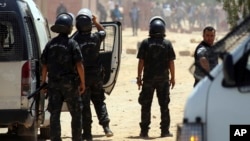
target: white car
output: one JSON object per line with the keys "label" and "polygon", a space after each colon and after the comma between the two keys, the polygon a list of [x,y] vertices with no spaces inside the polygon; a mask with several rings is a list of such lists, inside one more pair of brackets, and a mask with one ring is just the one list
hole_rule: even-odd
{"label": "white car", "polygon": [[[41,61],[40,59],[41,53],[47,43],[51,37],[47,21],[40,12],[33,0],[1,0],[0,3],[0,91],[0,128],[8,128],[10,133],[14,133],[18,136],[23,136],[27,137],[27,141],[37,141],[38,137],[38,133],[40,133],[40,137],[45,139],[49,138],[49,119],[50,115],[47,109],[48,100],[46,98],[43,94],[38,93],[32,97],[29,96],[40,87],[41,73]],[[101,55],[105,69],[104,88],[106,93],[110,94],[115,85],[119,70],[121,55],[121,22],[108,22],[106,23],[102,23],[107,33],[106,38],[102,45]],[[67,111],[66,109],[62,109],[62,111]]]}
{"label": "white car", "polygon": [[178,124],[176,141],[238,141],[249,140],[250,130],[250,113],[249,109],[250,105],[250,32],[249,28],[250,22],[250,17],[247,17],[241,24],[236,27],[222,39],[213,46],[214,50],[214,53],[219,53],[220,57],[222,60],[210,73],[197,84],[189,96],[186,103],[184,113],[183,123]]}
{"label": "white car", "polygon": [[31,92],[35,91],[40,84],[40,55],[43,48],[50,38],[50,36],[47,23],[33,1],[31,0],[10,0],[6,1],[0,1],[0,32],[1,40],[0,51],[0,90],[1,88],[0,97],[0,127],[9,129],[9,133],[15,133],[21,136],[27,136],[29,140],[37,141],[37,136],[38,128],[45,120],[43,115],[46,114],[40,112],[45,110],[43,104],[45,100],[38,96],[28,99],[27,97]]}

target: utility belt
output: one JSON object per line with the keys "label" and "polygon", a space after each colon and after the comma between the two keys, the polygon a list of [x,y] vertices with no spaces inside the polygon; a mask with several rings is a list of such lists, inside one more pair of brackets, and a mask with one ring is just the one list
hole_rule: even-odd
{"label": "utility belt", "polygon": [[69,80],[74,81],[79,81],[79,76],[75,73],[60,73],[62,74],[58,74],[54,76],[49,76],[49,79],[52,81],[58,81],[58,82],[66,80],[71,81]]}
{"label": "utility belt", "polygon": [[88,73],[96,73],[103,72],[103,68],[99,66],[85,66],[84,69],[85,67],[85,72]]}
{"label": "utility belt", "polygon": [[103,68],[101,67],[85,67],[85,74],[86,78],[88,76],[94,77],[92,76],[101,77],[103,78],[105,73]]}

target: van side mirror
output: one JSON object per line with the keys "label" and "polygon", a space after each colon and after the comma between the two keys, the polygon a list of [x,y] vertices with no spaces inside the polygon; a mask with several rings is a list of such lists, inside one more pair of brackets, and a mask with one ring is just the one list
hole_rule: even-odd
{"label": "van side mirror", "polygon": [[231,54],[226,53],[225,55],[224,53],[223,62],[223,72],[224,76],[223,85],[226,86],[235,86],[236,83],[235,78],[234,67],[233,62],[233,58]]}

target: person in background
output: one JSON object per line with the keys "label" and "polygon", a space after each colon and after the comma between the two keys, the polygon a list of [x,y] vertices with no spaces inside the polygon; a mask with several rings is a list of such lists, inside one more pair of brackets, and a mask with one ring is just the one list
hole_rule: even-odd
{"label": "person in background", "polygon": [[115,8],[115,2],[113,0],[109,0],[108,3],[109,13],[112,20],[113,22],[115,20],[113,16],[113,11]]}
{"label": "person in background", "polygon": [[137,6],[137,2],[133,2],[133,5],[130,11],[130,17],[131,21],[132,29],[133,36],[137,36],[138,27],[139,17],[140,10]]}
{"label": "person in background", "polygon": [[151,10],[151,17],[155,16],[159,16],[164,17],[164,12],[163,8],[159,2],[155,2],[155,4],[153,8]]}
{"label": "person in background", "polygon": [[[76,19],[76,28],[77,30],[73,37],[73,39],[77,41],[79,45],[85,61],[84,61],[86,81],[86,91],[84,96],[83,94],[83,109],[82,113],[83,117],[82,116],[83,128],[83,139],[86,139],[88,141],[92,141],[92,135],[91,131],[92,117],[90,105],[90,99],[94,105],[95,110],[99,121],[99,124],[103,126],[104,131],[107,137],[113,136],[113,132],[110,130],[109,125],[110,120],[108,114],[105,102],[104,103],[105,97],[103,86],[103,69],[99,55],[100,48],[102,41],[106,38],[106,33],[103,26],[98,22],[95,15],[92,15],[92,12],[86,8],[82,8],[78,13]],[[92,23],[96,26],[98,32],[92,33]]]}
{"label": "person in background", "polygon": [[106,22],[107,18],[107,12],[105,8],[102,4],[102,2],[101,4],[98,0],[97,4],[97,8],[100,14],[99,13],[100,17],[100,21],[102,22]]}
{"label": "person in background", "polygon": [[58,15],[62,13],[67,13],[67,9],[64,5],[62,1],[61,1],[59,6],[57,7],[56,14]]}
{"label": "person in background", "polygon": [[42,53],[41,59],[42,63],[42,84],[46,83],[46,79],[48,76],[48,84],[47,91],[49,98],[48,110],[51,114],[50,119],[50,137],[51,141],[62,141],[61,136],[61,131],[60,118],[61,110],[64,100],[66,103],[72,118],[71,123],[72,141],[82,141],[81,131],[82,127],[81,120],[81,99],[80,95],[84,93],[85,89],[85,83],[84,68],[82,62],[83,61],[81,52],[77,42],[69,38],[68,36],[71,32],[73,28],[73,24],[74,18],[71,14],[66,13],[62,13],[57,16],[55,23],[50,29],[59,35],[49,41],[46,45]]}
{"label": "person in background", "polygon": [[210,72],[218,63],[218,55],[213,52],[212,50],[212,46],[213,46],[216,34],[216,30],[211,26],[208,26],[203,29],[203,40],[196,48],[194,54],[195,67],[194,76],[195,81],[194,84],[194,88],[202,78],[206,75],[205,72]]}
{"label": "person in background", "polygon": [[119,5],[117,4],[115,4],[115,8],[112,12],[111,16],[113,20],[114,21],[118,21],[122,22],[123,20],[123,15],[119,8]]}
{"label": "person in background", "polygon": [[156,89],[156,93],[160,107],[161,117],[160,127],[161,131],[161,137],[171,137],[172,135],[169,130],[170,126],[170,114],[169,110],[170,94],[170,87],[173,89],[175,85],[175,68],[174,61],[176,57],[172,44],[169,40],[165,39],[165,28],[166,24],[162,17],[156,16],[151,18],[149,26],[149,38],[144,39],[141,44],[138,51],[137,58],[139,59],[138,63],[137,76],[137,83],[139,90],[142,85],[142,89],[139,95],[138,101],[141,106],[141,122],[139,123],[141,131],[139,136],[143,138],[148,138],[149,126],[151,122],[151,108],[154,92]]}

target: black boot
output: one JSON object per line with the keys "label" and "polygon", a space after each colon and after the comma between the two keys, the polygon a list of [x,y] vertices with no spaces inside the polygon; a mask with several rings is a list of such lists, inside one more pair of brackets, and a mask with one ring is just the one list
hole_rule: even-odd
{"label": "black boot", "polygon": [[140,135],[138,135],[142,138],[148,138],[149,137],[148,134],[148,130],[141,130]]}
{"label": "black boot", "polygon": [[91,129],[84,129],[82,136],[82,140],[85,141],[83,140],[89,141],[93,141],[92,136]]}
{"label": "black boot", "polygon": [[162,130],[161,133],[161,137],[173,137],[173,134],[168,131],[170,130]]}
{"label": "black boot", "polygon": [[113,133],[109,127],[109,125],[104,125],[103,128],[106,136],[108,137],[112,137],[113,135]]}
{"label": "black boot", "polygon": [[139,136],[142,138],[148,138],[149,136],[148,137],[148,132],[150,128],[149,129],[148,125],[145,125],[141,123],[139,124],[140,126],[141,131]]}
{"label": "black boot", "polygon": [[83,141],[85,140],[88,141],[93,141],[92,135],[91,134],[87,134],[83,133],[82,138]]}

